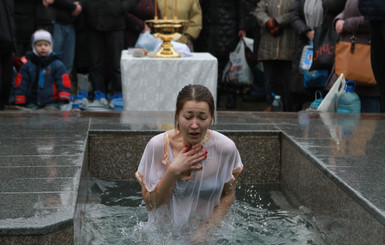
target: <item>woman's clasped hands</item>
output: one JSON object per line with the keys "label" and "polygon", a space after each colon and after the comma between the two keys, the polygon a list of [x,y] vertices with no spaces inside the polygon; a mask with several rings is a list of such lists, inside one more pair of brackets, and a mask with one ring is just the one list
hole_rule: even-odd
{"label": "woman's clasped hands", "polygon": [[203,167],[201,163],[203,160],[207,158],[207,151],[203,150],[203,147],[204,146],[200,145],[196,147],[190,150],[189,151],[187,146],[184,147],[173,160],[169,168],[173,171],[173,173],[177,175],[178,176],[182,175],[185,171],[194,170],[202,170]]}

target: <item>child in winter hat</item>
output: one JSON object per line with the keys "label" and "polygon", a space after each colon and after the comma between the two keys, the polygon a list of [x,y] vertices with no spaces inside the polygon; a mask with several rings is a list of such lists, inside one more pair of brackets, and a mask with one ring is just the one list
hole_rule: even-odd
{"label": "child in winter hat", "polygon": [[16,77],[14,86],[15,100],[15,104],[32,109],[52,108],[61,109],[63,104],[67,104],[70,100],[70,95],[71,81],[64,65],[59,58],[52,50],[53,43],[51,34],[47,31],[43,30],[38,30],[33,34],[31,39],[33,50],[26,53],[27,61],[22,67]]}
{"label": "child in winter hat", "polygon": [[44,30],[40,29],[42,30],[37,30],[32,36],[32,43],[33,53],[34,53],[39,56],[46,56],[50,54],[51,54],[53,46],[53,40],[52,36],[48,31]]}

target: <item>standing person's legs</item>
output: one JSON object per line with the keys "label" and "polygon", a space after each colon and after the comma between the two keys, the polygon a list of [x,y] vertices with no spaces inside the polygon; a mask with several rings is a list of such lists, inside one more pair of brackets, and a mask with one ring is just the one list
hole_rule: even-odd
{"label": "standing person's legs", "polygon": [[0,54],[0,110],[3,110],[6,104],[7,105],[8,103],[12,84],[12,77],[13,73],[12,64],[12,54],[10,53],[6,53],[4,54]]}
{"label": "standing person's legs", "polygon": [[377,83],[380,92],[381,100],[381,112],[385,112],[385,72],[384,65],[383,61],[385,56],[385,21],[371,21],[370,24],[371,48],[371,63],[372,67]]}
{"label": "standing person's legs", "polygon": [[88,30],[89,34],[88,36],[89,50],[91,64],[90,71],[90,78],[92,86],[93,91],[100,91],[106,94],[106,88],[104,76],[104,70],[103,66],[105,62],[103,57],[105,46],[104,36],[105,36],[103,32],[92,30]]}
{"label": "standing person's legs", "polygon": [[282,100],[284,107],[284,111],[288,111],[292,106],[290,103],[289,96],[290,76],[292,69],[292,62],[290,61],[285,61],[283,60],[279,62],[278,70],[275,72],[280,75],[279,78],[281,88],[281,92]]}
{"label": "standing person's legs", "polygon": [[65,25],[55,24],[54,27],[54,43],[53,48],[54,52],[62,56],[62,61],[64,64],[67,70],[67,71],[69,75],[72,71],[74,59],[75,47],[75,30],[73,26],[74,25]]}
{"label": "standing person's legs", "polygon": [[[291,70],[291,61],[275,60],[271,60],[267,61],[263,61],[264,69],[268,87],[271,93],[281,96],[281,100],[283,104],[284,110],[287,111],[288,105],[288,100],[289,81]],[[268,95],[268,104],[271,105],[273,97]]]}
{"label": "standing person's legs", "polygon": [[105,39],[106,37],[106,49],[107,53],[106,61],[106,65],[111,66],[107,70],[111,71],[111,90],[111,94],[117,94],[122,93],[121,76],[120,61],[121,57],[121,53],[123,49],[124,43],[124,31],[113,31],[109,32],[106,32]]}
{"label": "standing person's legs", "polygon": [[265,60],[267,61],[263,61],[263,65],[265,74],[266,84],[267,90],[270,92],[266,95],[267,97],[267,102],[270,107],[274,98],[272,95],[273,93],[277,95],[281,95],[281,91],[279,79],[280,72],[277,71],[276,62],[277,61],[269,60]]}

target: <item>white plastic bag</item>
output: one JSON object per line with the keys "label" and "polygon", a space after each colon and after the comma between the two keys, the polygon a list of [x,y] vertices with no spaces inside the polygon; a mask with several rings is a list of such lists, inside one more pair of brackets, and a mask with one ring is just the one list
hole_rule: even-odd
{"label": "white plastic bag", "polygon": [[135,48],[143,48],[149,51],[153,51],[156,46],[162,43],[162,41],[153,36],[150,32],[151,31],[145,31],[147,32],[142,32],[139,36],[135,44]]}
{"label": "white plastic bag", "polygon": [[[245,50],[245,45],[242,40],[240,40],[234,51],[230,53],[229,57],[229,61],[224,70],[222,76],[222,81],[226,83],[237,84],[243,84],[248,85],[252,84],[253,80],[253,76],[252,71],[249,66],[246,59]],[[253,46],[253,39],[248,38],[244,38],[246,44],[249,48]]]}
{"label": "white plastic bag", "polygon": [[337,97],[338,97],[340,93],[343,93],[343,85],[346,82],[343,74],[342,73],[333,85],[325,97],[322,101],[317,110],[317,111],[324,112],[336,112]]}

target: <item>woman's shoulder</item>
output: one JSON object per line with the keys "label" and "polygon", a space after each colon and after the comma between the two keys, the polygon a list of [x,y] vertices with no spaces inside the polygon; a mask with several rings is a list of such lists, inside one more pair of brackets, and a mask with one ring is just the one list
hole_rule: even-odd
{"label": "woman's shoulder", "polygon": [[217,142],[218,145],[222,145],[220,146],[230,151],[236,149],[236,145],[235,145],[234,141],[227,136],[219,132],[214,130],[210,130],[211,136],[215,142]]}
{"label": "woman's shoulder", "polygon": [[162,133],[161,133],[154,136],[149,140],[148,145],[155,146],[162,145],[163,147],[164,143],[164,140],[166,132]]}

